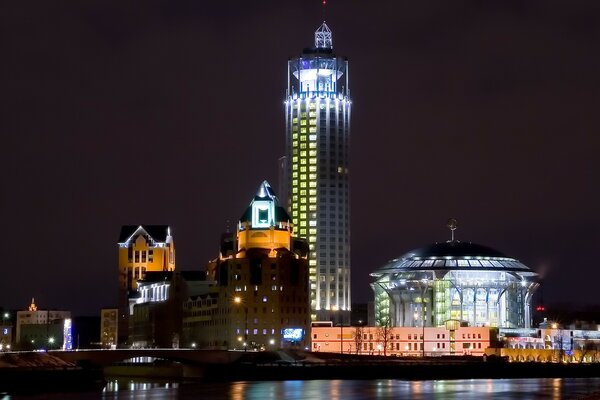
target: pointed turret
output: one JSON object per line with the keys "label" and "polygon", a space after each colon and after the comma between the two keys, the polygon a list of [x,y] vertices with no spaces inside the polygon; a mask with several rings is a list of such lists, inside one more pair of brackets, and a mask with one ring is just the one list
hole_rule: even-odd
{"label": "pointed turret", "polygon": [[282,207],[278,205],[278,199],[269,183],[265,180],[261,184],[258,189],[256,194],[248,207],[240,219],[240,225],[245,224],[252,229],[262,229],[272,227],[282,228],[284,223],[286,229],[291,220],[288,214]]}

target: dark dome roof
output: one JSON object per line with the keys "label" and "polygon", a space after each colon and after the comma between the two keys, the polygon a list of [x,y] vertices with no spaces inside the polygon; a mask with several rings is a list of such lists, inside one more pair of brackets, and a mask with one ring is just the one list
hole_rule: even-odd
{"label": "dark dome roof", "polygon": [[497,250],[478,244],[467,242],[454,241],[437,243],[415,249],[402,256],[402,258],[427,257],[467,257],[494,257],[507,258],[507,256]]}
{"label": "dark dome roof", "polygon": [[481,245],[468,242],[450,241],[437,243],[412,250],[395,259],[391,260],[370,275],[378,276],[383,274],[432,270],[469,270],[474,271],[485,270],[515,272],[536,275],[530,268],[513,258],[509,257],[497,250]]}

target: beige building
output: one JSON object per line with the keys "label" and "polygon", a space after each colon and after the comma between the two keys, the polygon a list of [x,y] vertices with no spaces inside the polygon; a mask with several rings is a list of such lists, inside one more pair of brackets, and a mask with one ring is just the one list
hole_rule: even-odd
{"label": "beige building", "polygon": [[308,260],[308,246],[306,241],[293,237],[293,226],[287,212],[282,208],[267,181],[260,185],[258,192],[240,219],[235,233],[222,236],[219,257],[208,264],[207,279],[214,282],[214,287],[203,294],[189,298],[184,305],[183,336],[182,347],[222,348],[227,349],[273,349],[292,346],[303,347],[308,346],[308,334],[310,323]]}
{"label": "beige building", "polygon": [[32,342],[34,348],[44,348],[48,347],[55,348],[63,345],[65,335],[64,331],[65,320],[70,322],[71,316],[70,311],[54,310],[39,310],[36,305],[32,297],[32,301],[27,310],[17,311],[16,322],[16,331],[15,342],[22,347],[25,339]]}
{"label": "beige building", "polygon": [[119,316],[117,346],[122,345],[126,343],[130,334],[129,320],[132,315],[138,288],[138,280],[144,280],[147,271],[175,271],[175,247],[170,227],[166,225],[126,225],[121,228],[118,244],[119,295],[118,304]]}
{"label": "beige building", "polygon": [[394,356],[425,356],[464,355],[483,356],[487,347],[496,346],[497,340],[497,330],[489,327],[472,327],[449,324],[445,327],[372,327],[326,326],[313,326],[311,332],[311,349],[315,352],[324,352]]}

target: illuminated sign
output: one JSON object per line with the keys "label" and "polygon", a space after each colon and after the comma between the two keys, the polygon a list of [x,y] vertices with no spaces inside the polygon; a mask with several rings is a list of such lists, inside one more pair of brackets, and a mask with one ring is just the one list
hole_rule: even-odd
{"label": "illuminated sign", "polygon": [[304,334],[304,330],[300,328],[285,328],[287,329],[283,329],[283,339],[289,341],[301,341],[303,338]]}
{"label": "illuminated sign", "polygon": [[3,328],[3,335],[8,335],[8,328]]}
{"label": "illuminated sign", "polygon": [[71,319],[66,319],[64,320],[63,331],[63,350],[72,350],[72,323]]}

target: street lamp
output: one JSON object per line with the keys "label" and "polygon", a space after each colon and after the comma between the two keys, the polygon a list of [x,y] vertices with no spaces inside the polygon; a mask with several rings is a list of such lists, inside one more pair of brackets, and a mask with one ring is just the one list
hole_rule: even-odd
{"label": "street lamp", "polygon": [[[243,345],[244,347],[244,351],[247,351],[248,342],[247,341],[247,330],[248,332],[247,326],[248,320],[247,316],[248,314],[248,310],[247,306],[244,306],[244,315],[245,313],[244,321],[245,319],[244,326],[244,341]],[[239,295],[234,298],[234,303],[238,305],[242,305],[242,299]]]}

